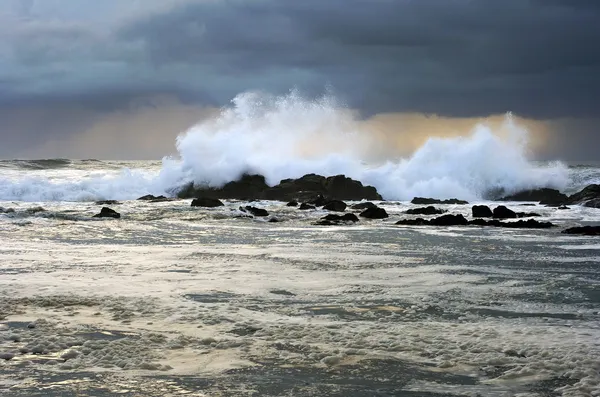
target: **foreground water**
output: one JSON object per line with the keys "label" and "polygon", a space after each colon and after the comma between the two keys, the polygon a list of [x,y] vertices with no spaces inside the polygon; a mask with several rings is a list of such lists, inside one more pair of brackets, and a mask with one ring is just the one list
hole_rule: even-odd
{"label": "foreground water", "polygon": [[[0,207],[15,209],[0,216],[0,353],[13,359],[0,361],[0,391],[10,396],[509,396],[600,396],[600,244],[597,238],[560,235],[562,227],[598,222],[598,210],[576,206],[564,211],[542,207],[524,207],[561,226],[548,230],[514,230],[470,227],[454,228],[400,227],[393,224],[410,205],[406,202],[379,203],[392,215],[387,221],[361,221],[354,226],[324,227],[312,225],[325,211],[302,212],[275,202],[252,203],[269,210],[281,223],[243,217],[237,201],[217,209],[190,208],[188,199],[162,203],[127,201],[112,207],[122,214],[120,221],[91,219],[100,207],[91,202],[0,202]],[[441,206],[453,213],[470,214],[470,206]]]}

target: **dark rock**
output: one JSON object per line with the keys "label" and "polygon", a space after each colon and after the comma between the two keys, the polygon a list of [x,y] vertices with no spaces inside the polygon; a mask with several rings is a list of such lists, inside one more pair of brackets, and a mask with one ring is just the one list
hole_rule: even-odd
{"label": "dark rock", "polygon": [[518,192],[514,194],[506,196],[500,199],[500,201],[526,201],[539,202],[543,205],[560,205],[564,203],[568,200],[568,196],[555,189],[547,188],[541,188],[537,189],[529,190]]}
{"label": "dark rock", "polygon": [[347,213],[343,215],[331,214],[329,214],[321,218],[322,220],[338,222],[358,222],[359,218],[354,214],[350,213]]}
{"label": "dark rock", "polygon": [[586,207],[593,208],[600,208],[600,198],[596,199],[594,199],[587,201],[584,203],[582,204]]}
{"label": "dark rock", "polygon": [[326,210],[330,211],[341,212],[345,211],[345,210],[347,206],[345,202],[338,200],[331,200],[323,206],[323,209]]}
{"label": "dark rock", "polygon": [[268,222],[271,223],[278,223],[282,221],[277,218],[273,218],[275,217],[271,218],[270,218]]}
{"label": "dark rock", "polygon": [[219,200],[219,199],[207,197],[201,197],[194,199],[191,203],[192,208],[193,207],[204,207],[213,208],[217,207],[224,206],[224,203]]}
{"label": "dark rock", "polygon": [[238,336],[247,336],[255,334],[256,332],[260,330],[260,328],[252,326],[241,326],[243,327],[238,327],[233,329],[229,332]]}
{"label": "dark rock", "polygon": [[417,218],[415,219],[406,219],[400,220],[395,223],[397,225],[420,226],[423,226],[430,225],[430,221],[428,221],[422,218]]}
{"label": "dark rock", "polygon": [[518,218],[536,217],[540,217],[541,215],[537,213],[531,213],[520,212],[516,213]]}
{"label": "dark rock", "polygon": [[314,205],[311,205],[307,203],[302,203],[299,207],[300,210],[312,210],[316,208]]}
{"label": "dark rock", "polygon": [[551,222],[539,222],[535,220],[531,219],[527,220],[521,220],[514,222],[503,222],[496,219],[487,221],[483,219],[476,219],[469,222],[470,225],[483,226],[489,226],[507,228],[522,228],[537,229],[550,228],[554,226]]}
{"label": "dark rock", "polygon": [[94,202],[96,203],[94,204],[98,205],[120,205],[121,203],[119,201],[115,200],[102,200]]}
{"label": "dark rock", "polygon": [[275,289],[268,291],[273,294],[285,296],[295,296],[297,295],[293,293],[286,290],[280,289]]}
{"label": "dark rock", "polygon": [[321,195],[318,195],[318,196],[306,202],[317,207],[321,207],[325,205],[328,201],[326,198]]}
{"label": "dark rock", "polygon": [[430,224],[433,226],[450,226],[467,225],[468,223],[467,219],[461,214],[454,215],[452,214],[447,214],[430,220]]}
{"label": "dark rock", "polygon": [[469,204],[467,201],[459,200],[455,198],[452,199],[442,200],[430,198],[416,197],[411,201],[412,204],[423,205],[442,204],[465,205]]}
{"label": "dark rock", "polygon": [[564,234],[579,235],[596,236],[600,236],[600,226],[583,226],[581,227],[574,227],[566,229],[561,232]]}
{"label": "dark rock", "polygon": [[381,219],[388,218],[388,215],[384,208],[376,207],[374,208],[368,208],[360,213],[360,216],[365,218],[372,219]]}
{"label": "dark rock", "polygon": [[600,199],[600,184],[593,184],[589,185],[579,192],[574,194],[570,196],[565,204],[581,204],[585,205],[588,201]]}
{"label": "dark rock", "polygon": [[405,214],[416,215],[436,215],[445,213],[447,211],[440,209],[438,209],[432,206],[427,206],[429,207],[423,207],[411,209],[405,211]]}
{"label": "dark rock", "polygon": [[556,208],[559,210],[568,210],[571,208],[565,205],[562,205]]}
{"label": "dark rock", "polygon": [[252,214],[252,215],[260,217],[269,216],[269,215],[268,211],[264,209],[251,206],[247,206],[245,207],[240,207],[240,210],[244,211],[244,210]]}
{"label": "dark rock", "polygon": [[356,210],[362,210],[370,208],[375,208],[377,207],[374,203],[370,202],[366,201],[368,202],[363,202],[355,204],[351,206],[351,209]]}
{"label": "dark rock", "polygon": [[286,204],[286,206],[291,207],[297,207],[298,205],[298,201],[294,200],[290,201]]}
{"label": "dark rock", "polygon": [[113,218],[117,219],[120,218],[120,214],[112,209],[107,207],[103,207],[100,212],[100,213],[93,216],[95,218]]}
{"label": "dark rock", "polygon": [[227,183],[221,188],[211,188],[189,184],[183,187],[178,193],[178,197],[185,198],[200,196],[207,197],[248,200],[255,199],[261,199],[285,201],[295,200],[308,201],[315,197],[320,196],[328,198],[320,206],[325,205],[328,200],[381,200],[381,197],[373,186],[363,186],[361,182],[353,180],[342,175],[338,175],[327,178],[314,174],[309,174],[297,179],[284,179],[277,185],[269,188],[262,175],[242,175],[240,180]]}
{"label": "dark rock", "polygon": [[504,206],[497,206],[493,211],[493,217],[499,219],[506,219],[517,218],[517,214],[513,211]]}
{"label": "dark rock", "polygon": [[146,195],[138,198],[137,200],[147,201],[152,200],[156,198],[156,196],[149,194],[150,195]]}
{"label": "dark rock", "polygon": [[472,216],[475,218],[488,218],[493,217],[493,213],[491,209],[487,206],[483,205],[476,205],[472,207]]}
{"label": "dark rock", "polygon": [[174,201],[174,199],[173,198],[169,198],[161,195],[162,196],[158,196],[151,200],[148,200],[152,203],[156,203]]}

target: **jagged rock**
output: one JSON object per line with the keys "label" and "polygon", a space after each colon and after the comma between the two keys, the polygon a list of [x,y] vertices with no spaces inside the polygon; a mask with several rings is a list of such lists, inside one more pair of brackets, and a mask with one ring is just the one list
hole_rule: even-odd
{"label": "jagged rock", "polygon": [[561,232],[564,234],[579,235],[596,236],[600,236],[600,226],[583,226],[581,227],[574,227],[566,229]]}
{"label": "jagged rock", "polygon": [[101,200],[95,202],[95,205],[120,205],[121,203],[119,201],[115,200]]}
{"label": "jagged rock", "polygon": [[289,201],[286,205],[286,206],[291,207],[297,207],[298,205],[298,201],[294,200]]}
{"label": "jagged rock", "polygon": [[591,208],[600,208],[600,198],[596,199],[594,199],[587,201],[584,204],[583,202],[583,206]]}
{"label": "jagged rock", "polygon": [[194,207],[204,207],[213,208],[223,206],[225,204],[218,199],[206,197],[200,197],[195,199],[191,202],[191,206]]}
{"label": "jagged rock", "polygon": [[565,205],[560,205],[562,206],[557,207],[557,210],[568,210],[571,208]]}
{"label": "jagged rock", "polygon": [[506,219],[517,218],[517,214],[513,211],[504,206],[497,206],[493,211],[493,218],[502,219]]}
{"label": "jagged rock", "polygon": [[246,211],[250,213],[254,216],[262,217],[266,216],[270,216],[269,215],[268,211],[264,209],[251,206],[247,206],[243,207],[239,207],[241,211],[246,212]]}
{"label": "jagged rock", "polygon": [[555,189],[547,188],[541,188],[535,189],[522,191],[511,195],[506,196],[500,199],[500,201],[526,201],[539,202],[543,205],[554,205],[558,206],[564,203],[568,200],[568,196]]}
{"label": "jagged rock", "polygon": [[423,207],[411,209],[405,211],[405,214],[414,215],[437,215],[445,213],[447,211],[440,209],[438,209],[432,206],[427,206],[429,207]]}
{"label": "jagged rock", "polygon": [[376,207],[372,208],[368,208],[360,213],[359,215],[362,217],[370,219],[383,219],[388,217],[389,216],[385,210],[385,209],[379,207]]}
{"label": "jagged rock", "polygon": [[[570,196],[565,204],[580,204],[585,205],[591,201],[600,200],[600,184],[593,184],[589,185],[579,192],[574,194]],[[599,201],[591,204],[591,207],[598,208]]]}
{"label": "jagged rock", "polygon": [[307,201],[307,203],[313,205],[317,207],[321,207],[325,205],[328,201],[326,198],[321,195],[318,195],[318,196]]}
{"label": "jagged rock", "polygon": [[338,200],[331,200],[323,206],[323,209],[326,210],[330,211],[341,212],[345,211],[345,210],[347,206],[345,202]]}
{"label": "jagged rock", "polygon": [[216,198],[237,199],[245,200],[258,199],[277,200],[281,201],[300,200],[306,202],[317,196],[321,196],[325,198],[320,206],[331,200],[381,200],[381,197],[373,186],[363,186],[361,182],[353,180],[342,175],[327,177],[314,174],[308,174],[296,179],[284,179],[278,185],[271,187],[267,185],[263,176],[245,174],[237,181],[229,182],[221,188],[198,187],[191,184],[184,186],[178,193],[178,197],[187,198],[199,196]]}
{"label": "jagged rock", "polygon": [[457,199],[456,198],[444,200],[435,199],[431,198],[415,197],[411,202],[412,204],[423,205],[442,204],[465,205],[470,204],[466,201]]}
{"label": "jagged rock", "polygon": [[483,205],[476,205],[472,207],[472,216],[475,218],[489,218],[493,217],[493,213],[491,209],[487,206]]}
{"label": "jagged rock", "polygon": [[107,207],[103,207],[99,213],[93,216],[95,218],[112,218],[116,219],[120,218],[121,215],[117,212],[112,209]]}
{"label": "jagged rock", "polygon": [[351,209],[356,210],[362,210],[370,208],[375,208],[377,207],[374,203],[370,202],[366,201],[368,202],[363,202],[355,204],[351,206]]}
{"label": "jagged rock", "polygon": [[312,210],[316,208],[314,205],[311,205],[307,203],[303,203],[299,206],[299,210]]}

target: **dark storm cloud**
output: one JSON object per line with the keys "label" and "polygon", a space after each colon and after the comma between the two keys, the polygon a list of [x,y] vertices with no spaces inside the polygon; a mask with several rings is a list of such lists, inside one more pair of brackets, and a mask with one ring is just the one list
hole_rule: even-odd
{"label": "dark storm cloud", "polygon": [[[312,96],[320,93],[330,84],[343,101],[367,115],[382,112],[406,112],[433,113],[450,117],[477,117],[512,111],[521,116],[539,119],[589,119],[597,117],[600,97],[600,0],[377,0],[147,0],[143,2],[63,0],[0,0],[0,97],[1,137],[12,145],[0,145],[0,157],[14,152],[14,145],[25,147],[35,140],[72,135],[113,112],[129,109],[132,103],[164,95],[177,99],[177,103],[220,107],[241,91],[254,88],[282,94],[295,86]],[[583,142],[595,136],[591,131],[577,135]],[[27,109],[34,109],[35,118],[28,117]]]}

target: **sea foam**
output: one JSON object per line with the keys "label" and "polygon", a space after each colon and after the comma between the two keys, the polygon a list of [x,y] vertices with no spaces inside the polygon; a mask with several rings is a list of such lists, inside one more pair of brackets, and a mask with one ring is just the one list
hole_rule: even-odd
{"label": "sea foam", "polygon": [[528,188],[545,187],[565,188],[568,184],[568,169],[561,162],[542,166],[528,160],[527,132],[508,115],[500,130],[494,130],[486,124],[480,124],[462,136],[449,138],[430,138],[412,154],[402,157],[403,147],[391,147],[357,114],[343,106],[331,94],[309,100],[294,90],[287,95],[277,96],[255,92],[241,93],[214,118],[202,121],[177,138],[178,158],[164,158],[161,169],[90,172],[77,178],[61,178],[64,168],[50,177],[23,172],[8,177],[0,175],[0,200],[49,201],[84,201],[102,199],[133,199],[145,194],[171,194],[184,184],[190,182],[218,186],[238,178],[244,173],[263,174],[271,186],[286,178],[296,178],[308,173],[326,175],[343,174],[373,186],[388,200],[408,200],[415,196],[430,196],[440,198],[456,197],[471,200],[484,198],[492,192],[512,192]]}

